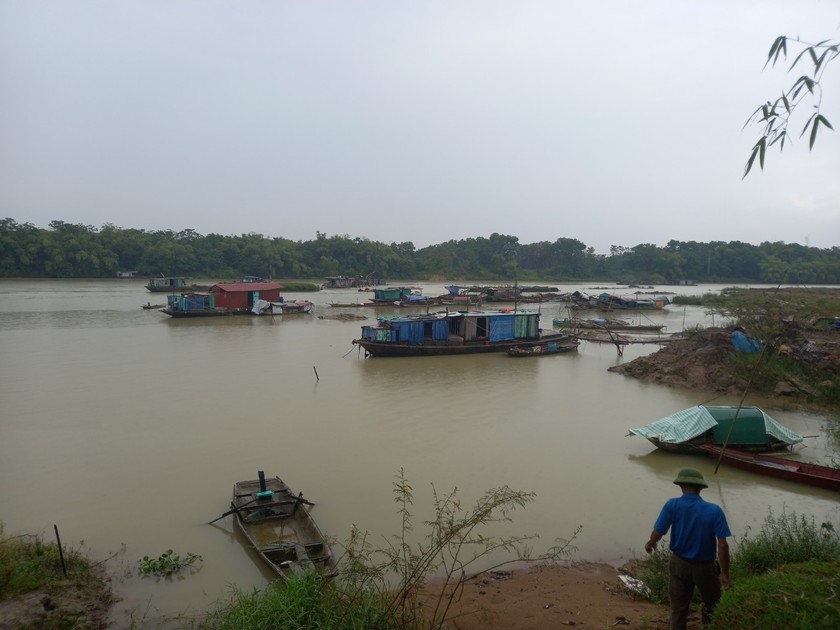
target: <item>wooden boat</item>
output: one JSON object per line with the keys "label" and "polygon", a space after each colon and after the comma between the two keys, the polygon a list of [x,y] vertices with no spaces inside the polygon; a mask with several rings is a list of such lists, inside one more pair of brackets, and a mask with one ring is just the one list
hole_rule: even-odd
{"label": "wooden boat", "polygon": [[622,332],[649,333],[657,333],[662,331],[666,326],[663,324],[638,324],[619,319],[602,319],[554,318],[552,327],[562,329],[579,329],[610,330]]}
{"label": "wooden boat", "polygon": [[567,298],[570,304],[569,308],[576,310],[584,310],[595,309],[603,311],[613,311],[617,310],[628,311],[638,311],[661,310],[670,303],[670,299],[664,295],[659,295],[649,298],[645,298],[637,296],[620,296],[604,292],[596,296],[590,296],[576,290]]}
{"label": "wooden boat", "polygon": [[339,303],[329,303],[330,307],[341,308],[362,307],[365,305],[359,302],[347,303]]}
{"label": "wooden boat", "polygon": [[155,310],[164,308],[167,305],[163,304],[152,304],[149,302],[145,303],[147,304],[141,305],[142,310]]}
{"label": "wooden boat", "polygon": [[702,444],[697,447],[702,452],[729,465],[745,470],[778,478],[837,491],[840,491],[840,469],[831,467],[784,458],[746,452],[710,444]]}
{"label": "wooden boat", "polygon": [[200,291],[205,291],[209,289],[209,285],[201,285],[190,283],[188,277],[155,277],[150,279],[144,287],[151,292],[170,293]]}
{"label": "wooden boat", "polygon": [[569,335],[558,333],[542,334],[539,328],[539,313],[506,309],[501,311],[465,311],[432,313],[394,317],[380,317],[376,325],[363,325],[361,338],[353,340],[353,344],[362,347],[368,356],[394,357],[441,356],[506,351],[509,347],[538,345],[548,341],[562,342],[569,339]]}
{"label": "wooden boat", "polygon": [[510,356],[515,357],[519,357],[542,356],[569,352],[577,349],[579,345],[579,340],[572,338],[558,341],[547,341],[530,345],[517,345],[506,349],[506,353]]}
{"label": "wooden boat", "polygon": [[607,329],[598,330],[590,329],[584,329],[570,332],[578,339],[592,342],[605,343],[609,343],[621,345],[636,344],[660,344],[667,343],[674,340],[683,338],[682,333],[664,334],[648,334],[642,333],[635,335],[629,335],[626,333],[620,333]]}
{"label": "wooden boat", "polygon": [[283,301],[281,305],[282,309],[282,314],[286,315],[293,314],[305,314],[312,313],[314,306],[313,302],[306,300],[296,300],[292,301]]}
{"label": "wooden boat", "polygon": [[385,306],[401,306],[404,297],[412,295],[415,289],[410,287],[383,287],[374,289],[374,297],[364,304],[366,306],[378,307]]}
{"label": "wooden boat", "polygon": [[315,304],[308,300],[302,300],[286,301],[281,298],[279,301],[273,302],[262,300],[255,302],[250,312],[256,315],[280,315],[303,314],[312,313]]}
{"label": "wooden boat", "polygon": [[641,435],[657,447],[667,451],[683,453],[696,453],[697,447],[709,443],[719,446],[726,444],[732,448],[748,452],[767,452],[785,449],[804,440],[801,436],[776,421],[758,407],[716,406],[699,405],[681,411],[639,428],[629,430],[630,434]]}
{"label": "wooden boat", "polygon": [[258,480],[240,481],[234,484],[231,506],[235,524],[262,560],[282,579],[287,579],[291,574],[313,570],[327,577],[335,574],[335,561],[327,541],[315,522],[306,506],[311,504],[299,494],[295,495],[287,485],[278,477],[267,479],[260,470]]}

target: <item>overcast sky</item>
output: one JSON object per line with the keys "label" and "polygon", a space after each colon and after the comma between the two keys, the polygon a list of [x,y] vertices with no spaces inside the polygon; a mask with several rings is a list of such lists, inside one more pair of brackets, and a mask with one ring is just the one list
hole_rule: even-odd
{"label": "overcast sky", "polygon": [[517,236],[522,244],[573,237],[605,254],[611,245],[666,244],[669,240],[783,242],[826,248],[840,245],[840,58],[826,71],[822,111],[837,131],[822,133],[812,152],[798,135],[810,110],[793,123],[794,144],[768,154],[767,166],[742,179],[744,165],[760,128],[741,129],[753,109],[778,95],[795,79],[786,68],[762,69],[771,43],[781,33],[808,40],[840,39],[840,1],[752,0],[432,1],[0,0],[0,216],[46,228],[52,219],[89,225],[226,234],[256,233],[298,240],[314,240],[317,231],[421,246],[496,233]]}

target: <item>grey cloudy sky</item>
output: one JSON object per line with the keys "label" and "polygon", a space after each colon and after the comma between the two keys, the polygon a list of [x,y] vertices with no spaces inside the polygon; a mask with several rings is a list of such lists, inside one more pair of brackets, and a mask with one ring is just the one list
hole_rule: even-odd
{"label": "grey cloudy sky", "polygon": [[822,134],[812,152],[798,135],[805,118],[796,119],[794,145],[769,154],[767,166],[742,180],[743,166],[760,129],[741,127],[757,105],[780,94],[794,79],[782,68],[761,70],[771,43],[781,33],[808,40],[840,39],[840,4],[835,0],[744,0],[440,1],[0,0],[0,216],[45,227],[54,219],[86,225],[228,234],[258,233],[298,240],[314,239],[317,231],[421,246],[497,232],[517,236],[522,243],[573,237],[605,254],[611,245],[666,244],[669,240],[786,241],[826,248],[840,245],[840,59],[827,69],[822,109],[837,131]]}

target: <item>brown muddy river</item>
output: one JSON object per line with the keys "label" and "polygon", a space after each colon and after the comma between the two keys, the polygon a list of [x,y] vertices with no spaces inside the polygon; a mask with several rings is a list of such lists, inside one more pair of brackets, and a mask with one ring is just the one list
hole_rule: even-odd
{"label": "brown muddy river", "polygon": [[[662,502],[678,490],[670,483],[679,467],[699,467],[712,483],[703,496],[724,506],[736,538],[760,527],[768,511],[791,510],[838,522],[837,494],[722,468],[714,475],[714,461],[657,452],[641,437],[626,437],[627,430],[712,398],[712,393],[657,387],[607,372],[607,367],[657,349],[651,345],[631,345],[620,360],[613,346],[584,342],[576,353],[526,359],[497,354],[450,357],[364,359],[352,345],[362,323],[318,318],[346,311],[374,317],[374,309],[333,309],[329,302],[352,302],[370,296],[349,290],[285,296],[315,301],[315,316],[174,320],[139,306],[160,297],[146,292],[141,281],[0,281],[0,517],[9,533],[37,532],[51,539],[55,523],[65,545],[83,546],[98,558],[108,558],[116,592],[124,598],[115,614],[119,624],[159,625],[162,616],[203,611],[236,586],[247,589],[264,585],[269,576],[232,532],[230,517],[206,524],[227,509],[234,481],[255,478],[258,470],[280,477],[314,503],[313,514],[325,533],[341,543],[354,525],[369,531],[375,544],[398,532],[399,520],[391,491],[395,475],[402,468],[415,490],[416,537],[425,535],[420,521],[430,515],[432,486],[443,492],[455,487],[466,506],[490,488],[506,485],[536,493],[536,500],[502,531],[539,534],[531,546],[536,554],[582,525],[576,558],[617,564],[639,554]],[[166,580],[138,577],[137,560],[169,549],[204,557],[197,570]],[[749,397],[782,423],[804,435],[824,435],[822,416],[769,406]],[[698,323],[713,324],[701,309],[671,306],[649,317],[673,332]],[[800,456],[824,462],[827,455],[824,437],[808,438]],[[542,305],[542,327],[565,313],[559,304]],[[661,287],[691,295],[721,287]],[[423,284],[426,295],[444,293],[442,285]],[[600,292],[585,285],[559,285],[561,289]],[[717,398],[717,404],[736,404],[738,400]]]}

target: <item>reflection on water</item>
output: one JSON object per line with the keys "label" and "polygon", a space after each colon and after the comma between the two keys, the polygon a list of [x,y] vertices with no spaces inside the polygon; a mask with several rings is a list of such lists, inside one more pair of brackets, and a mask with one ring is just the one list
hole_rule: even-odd
{"label": "reflection on water", "polygon": [[[316,316],[176,320],[139,307],[150,299],[140,281],[0,281],[0,400],[0,492],[7,531],[49,532],[55,522],[69,545],[82,540],[102,559],[125,545],[125,553],[114,563],[123,610],[143,608],[149,617],[179,610],[202,611],[235,584],[248,590],[270,577],[232,532],[230,518],[206,525],[228,508],[233,483],[262,471],[281,477],[316,503],[312,513],[328,535],[341,542],[354,524],[369,531],[375,543],[399,530],[399,521],[391,495],[393,477],[402,467],[415,490],[416,536],[423,537],[421,522],[430,512],[432,483],[441,492],[457,487],[465,506],[489,488],[505,485],[537,493],[529,509],[513,514],[516,532],[540,534],[535,553],[584,525],[577,543],[580,558],[618,562],[640,551],[662,502],[677,492],[670,480],[685,464],[700,468],[713,482],[706,495],[726,508],[735,536],[760,525],[769,508],[796,510],[824,518],[838,509],[835,495],[722,467],[715,476],[713,460],[657,452],[641,437],[626,437],[627,430],[713,397],[709,392],[676,390],[643,383],[607,372],[609,366],[655,350],[654,346],[631,346],[620,359],[613,346],[583,342],[577,353],[515,360],[503,354],[365,360],[352,345],[363,322],[318,318],[345,311],[374,318],[374,309],[331,309],[327,304],[367,298],[354,291],[322,292],[313,298]],[[137,577],[136,560],[169,549],[203,555],[199,571],[170,583]],[[671,307],[648,317],[667,324],[669,333],[706,320],[701,309]],[[823,417],[774,408],[771,415],[803,435],[821,434]],[[559,303],[527,306],[542,311],[544,328],[564,312]],[[809,439],[802,456],[825,458],[824,438]],[[428,296],[445,292],[440,287],[425,287]],[[719,405],[739,402],[718,398]]]}

